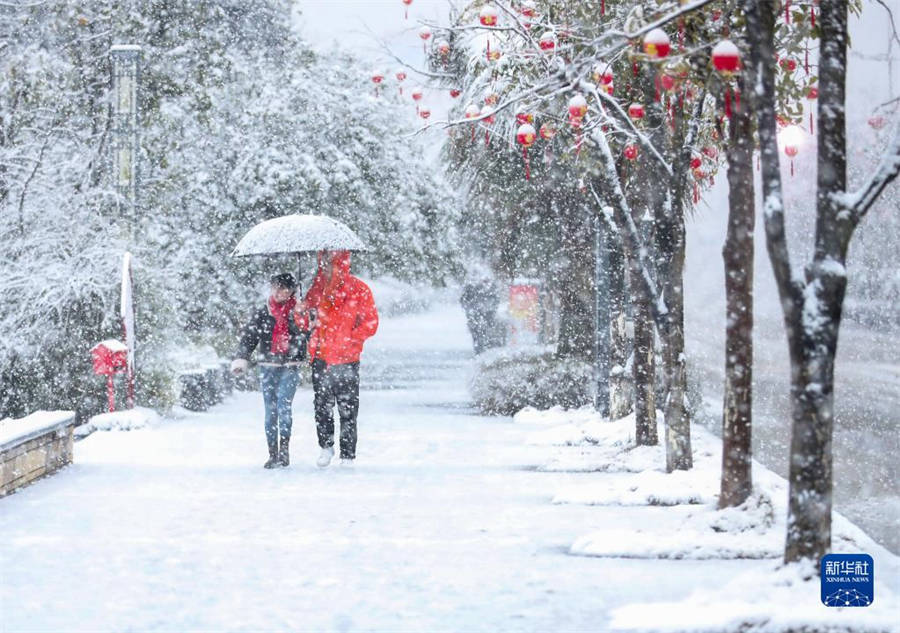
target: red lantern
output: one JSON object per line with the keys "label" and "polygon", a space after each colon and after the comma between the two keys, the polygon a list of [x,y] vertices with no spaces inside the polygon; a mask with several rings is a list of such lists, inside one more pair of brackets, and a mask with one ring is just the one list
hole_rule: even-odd
{"label": "red lantern", "polygon": [[448,56],[450,52],[450,44],[445,40],[441,40],[435,43],[435,47],[440,55],[444,57]]}
{"label": "red lantern", "polygon": [[554,126],[550,123],[545,123],[540,126],[539,133],[542,139],[546,140],[550,140],[556,135],[556,130]]}
{"label": "red lantern", "polygon": [[[481,110],[476,104],[473,103],[468,105],[466,109],[464,114],[466,119],[475,119],[480,116]],[[472,140],[474,142],[475,128],[473,125],[471,135]]]}
{"label": "red lantern", "polygon": [[493,48],[492,48],[490,39],[489,39],[486,46],[485,53],[486,59],[491,62],[497,61],[502,57],[502,52],[498,44],[495,41]]}
{"label": "red lantern", "polygon": [[423,96],[423,92],[421,89],[417,88],[411,92],[411,96],[413,100],[417,102],[421,100]]}
{"label": "red lantern", "polygon": [[422,107],[419,111],[419,116],[424,119],[428,119],[429,118],[431,114],[430,109],[426,107]]}
{"label": "red lantern", "polygon": [[715,160],[717,156],[717,149],[712,146],[706,146],[701,150],[704,155],[711,159]]}
{"label": "red lantern", "polygon": [[641,119],[644,117],[645,113],[643,105],[635,102],[631,104],[628,108],[628,114],[630,118],[636,121]]}
{"label": "red lantern", "polygon": [[625,146],[623,153],[625,158],[631,161],[637,160],[638,154],[638,146],[635,144],[629,144]]}
{"label": "red lantern", "polygon": [[655,28],[645,35],[643,42],[643,47],[646,54],[657,59],[665,58],[669,53],[671,49],[670,40],[667,34],[661,28]]}
{"label": "red lantern", "polygon": [[[395,75],[397,80],[401,84],[406,79],[407,75],[405,71],[397,71]],[[399,93],[402,97],[403,91],[402,84],[399,87]]]}
{"label": "red lantern", "polygon": [[696,156],[691,159],[690,164],[690,168],[693,170],[699,169],[702,164],[702,159]]}
{"label": "red lantern", "polygon": [[493,27],[497,25],[498,19],[498,13],[496,8],[491,5],[486,5],[481,10],[479,16],[480,23],[484,26],[489,27]]}
{"label": "red lantern", "polygon": [[458,98],[461,94],[461,90],[457,88],[451,88],[449,91],[451,98]]}
{"label": "red lantern", "polygon": [[536,6],[534,0],[524,0],[521,5],[520,12],[522,15],[528,18],[534,18],[536,15]]}
{"label": "red lantern", "polygon": [[423,42],[423,53],[427,53],[425,46],[425,42],[430,38],[432,34],[430,29],[427,25],[423,25],[419,31],[419,36]]}
{"label": "red lantern", "polygon": [[524,123],[518,128],[516,136],[517,141],[523,148],[523,158],[525,165],[525,170],[526,180],[530,180],[530,167],[527,150],[536,141],[537,135],[533,126],[529,123]]}
{"label": "red lantern", "polygon": [[484,104],[489,106],[493,106],[497,104],[499,100],[499,96],[495,93],[488,93],[484,98]]}
{"label": "red lantern", "polygon": [[790,58],[785,58],[780,61],[780,65],[785,72],[791,72],[795,71],[797,67],[797,63],[794,59]]}
{"label": "red lantern", "polygon": [[740,54],[736,45],[728,39],[720,41],[713,49],[711,57],[715,69],[721,74],[727,77],[736,72],[740,69]]}
{"label": "red lantern", "polygon": [[571,121],[577,120],[580,124],[581,119],[586,115],[588,108],[587,102],[584,96],[580,94],[576,94],[568,101],[568,109]]}
{"label": "red lantern", "polygon": [[867,122],[869,126],[876,130],[882,129],[886,125],[886,118],[880,115],[876,115],[869,118]]}
{"label": "red lantern", "polygon": [[372,74],[371,80],[376,84],[380,84],[383,80],[384,78],[384,74],[379,71],[374,71]]}
{"label": "red lantern", "polygon": [[676,85],[676,79],[672,76],[664,72],[660,77],[660,85],[664,91],[668,91],[672,90]]}
{"label": "red lantern", "polygon": [[799,150],[797,146],[793,145],[785,145],[784,151],[787,156],[791,158],[790,163],[790,173],[793,178],[794,172],[794,167],[793,158],[798,154]]}
{"label": "red lantern", "polygon": [[602,86],[602,90],[606,92],[609,96],[613,95],[614,91],[614,84],[611,82]]}
{"label": "red lantern", "polygon": [[527,124],[531,124],[534,122],[534,118],[533,114],[526,112],[520,112],[522,111],[516,113],[516,122],[521,125]]}
{"label": "red lantern", "polygon": [[[817,99],[819,95],[819,92],[816,86],[811,86],[808,90],[806,97],[808,100],[812,101]],[[810,106],[809,118],[810,134],[814,134],[814,121],[812,109],[812,106]]]}
{"label": "red lantern", "polygon": [[592,72],[592,77],[595,82],[605,86],[613,82],[613,74],[608,64],[599,63],[594,65]]}
{"label": "red lantern", "polygon": [[543,33],[539,39],[539,45],[542,51],[551,51],[555,49],[556,45],[556,38],[553,32],[549,31]]}

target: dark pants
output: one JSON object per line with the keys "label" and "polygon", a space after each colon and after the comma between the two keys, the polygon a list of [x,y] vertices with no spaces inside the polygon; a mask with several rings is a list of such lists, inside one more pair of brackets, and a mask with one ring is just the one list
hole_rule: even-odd
{"label": "dark pants", "polygon": [[318,439],[321,448],[334,447],[334,428],[333,407],[337,405],[341,428],[340,437],[340,456],[344,459],[354,459],[356,454],[357,434],[357,419],[359,404],[359,362],[327,366],[323,360],[315,359],[312,365],[312,382],[314,390],[314,405]]}
{"label": "dark pants", "polygon": [[299,381],[299,368],[295,366],[268,366],[262,365],[260,369],[260,378],[265,410],[265,431],[268,444],[270,448],[277,447],[279,436],[283,443],[290,440],[292,425],[292,403]]}

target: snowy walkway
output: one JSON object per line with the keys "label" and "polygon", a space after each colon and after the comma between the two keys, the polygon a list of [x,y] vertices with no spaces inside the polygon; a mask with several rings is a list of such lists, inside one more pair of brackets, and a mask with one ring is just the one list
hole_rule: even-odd
{"label": "snowy walkway", "polygon": [[317,451],[308,385],[297,395],[291,469],[265,471],[260,395],[241,393],[213,410],[137,431],[96,433],[76,445],[75,465],[0,502],[0,631],[436,630],[440,631],[607,630],[612,609],[633,602],[685,599],[694,589],[719,587],[738,572],[770,565],[769,561],[675,561],[575,557],[566,554],[573,541],[597,524],[617,521],[625,528],[652,524],[662,507],[604,507],[549,503],[559,489],[597,474],[535,472],[543,447],[525,445],[524,436],[533,429],[502,418],[482,418],[467,411],[468,339],[459,309],[446,305],[441,313],[387,320],[364,357],[358,465],[319,470],[313,464]]}

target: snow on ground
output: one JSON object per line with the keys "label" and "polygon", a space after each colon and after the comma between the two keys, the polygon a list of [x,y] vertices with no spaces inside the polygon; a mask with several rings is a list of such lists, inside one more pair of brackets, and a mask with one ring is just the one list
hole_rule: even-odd
{"label": "snow on ground", "polygon": [[77,426],[74,433],[76,437],[85,437],[96,431],[120,430],[124,431],[142,428],[152,424],[160,423],[160,416],[152,409],[141,407],[136,407],[129,410],[121,410],[92,416],[87,423]]}
{"label": "snow on ground", "polygon": [[[781,601],[772,560],[683,560],[570,555],[573,544],[587,535],[618,529],[628,543],[660,541],[691,512],[710,520],[704,506],[617,506],[551,502],[560,491],[628,473],[566,472],[564,451],[604,450],[603,445],[552,446],[525,442],[549,423],[481,417],[469,410],[466,380],[472,351],[460,308],[444,303],[423,314],[386,320],[363,356],[359,459],[354,468],[317,469],[310,389],[306,384],[297,394],[291,468],[272,471],[261,469],[265,454],[259,393],[239,393],[212,409],[125,432],[95,433],[75,445],[75,464],[0,501],[0,571],[0,631],[246,631],[273,630],[586,631],[697,624],[701,605],[712,604],[721,591],[747,605],[750,593],[728,585],[759,578],[753,594]],[[875,604],[865,610],[825,609],[817,596],[787,592],[798,607],[846,623],[898,613],[882,586],[877,587]],[[881,549],[868,550],[887,583],[892,564]],[[755,602],[753,616],[772,619],[772,607]],[[757,536],[740,536],[749,552]],[[733,513],[722,520],[740,524],[743,518]],[[538,470],[555,459],[559,470]],[[629,604],[652,605],[628,612]]]}

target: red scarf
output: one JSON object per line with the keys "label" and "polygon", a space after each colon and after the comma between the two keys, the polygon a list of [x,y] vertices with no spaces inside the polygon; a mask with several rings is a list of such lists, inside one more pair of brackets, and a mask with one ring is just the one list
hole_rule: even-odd
{"label": "red scarf", "polygon": [[268,301],[268,306],[270,314],[275,318],[275,325],[273,331],[270,351],[274,354],[284,354],[288,352],[290,340],[289,323],[288,319],[291,312],[294,308],[297,300],[293,297],[283,303],[277,303],[272,296]]}

